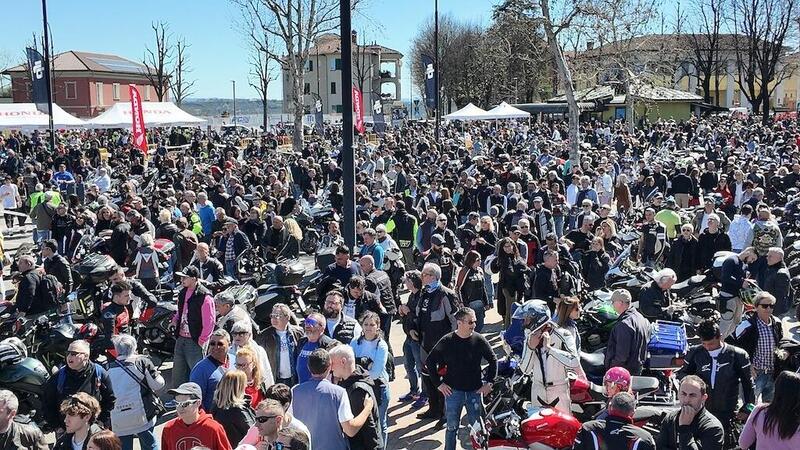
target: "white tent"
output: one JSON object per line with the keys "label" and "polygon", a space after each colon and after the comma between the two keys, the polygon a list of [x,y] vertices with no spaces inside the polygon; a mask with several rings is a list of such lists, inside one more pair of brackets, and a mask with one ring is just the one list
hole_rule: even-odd
{"label": "white tent", "polygon": [[[49,126],[49,119],[47,115],[37,110],[35,103],[10,103],[6,104],[0,104],[0,130],[6,129],[30,130],[35,129],[47,129]],[[83,128],[86,124],[84,121],[73,116],[66,112],[57,105],[53,103],[53,116],[54,128],[58,129],[73,128]]]}
{"label": "white tent", "polygon": [[450,114],[442,116],[445,120],[459,120],[463,121],[478,120],[485,120],[489,118],[486,111],[478,107],[471,103],[462,108]]}
{"label": "white tent", "polygon": [[[207,122],[203,119],[197,118],[179,108],[171,102],[142,102],[144,122],[146,127],[161,126],[191,126],[202,125]],[[128,102],[119,102],[97,117],[88,121],[87,126],[93,128],[132,128],[131,104]]]}
{"label": "white tent", "polygon": [[530,113],[521,110],[514,107],[504,102],[500,104],[486,113],[488,119],[507,119],[528,118],[530,117]]}

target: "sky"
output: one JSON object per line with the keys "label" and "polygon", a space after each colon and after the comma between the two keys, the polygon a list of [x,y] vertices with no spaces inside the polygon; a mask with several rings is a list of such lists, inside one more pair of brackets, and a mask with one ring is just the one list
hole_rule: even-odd
{"label": "sky", "polygon": [[[257,98],[257,93],[248,83],[248,58],[247,41],[237,25],[240,20],[239,10],[227,0],[138,0],[131,2],[116,0],[48,0],[47,7],[53,45],[55,53],[71,50],[115,54],[141,63],[147,46],[153,47],[155,41],[151,23],[164,20],[175,37],[183,37],[189,44],[190,78],[196,80],[193,98],[232,98],[232,80],[236,81],[237,98]],[[417,31],[433,14],[434,0],[364,0],[364,7],[353,19],[353,28],[359,31],[359,37],[398,50],[405,55],[402,71],[402,97],[409,99],[409,50],[411,41]],[[25,46],[31,42],[33,32],[40,36],[42,32],[41,2],[37,0],[8,0],[4,6],[3,37],[0,41],[0,64],[17,65],[23,62]],[[492,6],[499,0],[439,0],[440,14],[450,14],[459,19],[485,24],[489,24]],[[280,82],[272,82],[269,91],[269,99],[281,99]]]}

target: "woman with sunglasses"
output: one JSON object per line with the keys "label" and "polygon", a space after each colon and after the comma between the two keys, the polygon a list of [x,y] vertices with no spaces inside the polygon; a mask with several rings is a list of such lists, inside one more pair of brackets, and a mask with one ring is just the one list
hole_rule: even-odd
{"label": "woman with sunglasses", "polygon": [[491,269],[493,273],[499,273],[499,281],[497,285],[499,296],[497,305],[499,314],[503,316],[503,322],[505,329],[511,324],[511,309],[514,302],[523,300],[526,288],[526,278],[528,270],[524,260],[520,257],[519,248],[510,238],[502,238],[497,245],[497,255],[490,263]]}
{"label": "woman with sunglasses", "polygon": [[386,368],[389,355],[388,346],[380,327],[380,316],[374,312],[368,311],[361,316],[360,322],[362,329],[362,335],[352,340],[350,345],[353,349],[356,358],[356,362],[369,372],[370,377],[375,381],[376,391],[380,391],[381,398],[379,402],[378,415],[383,447],[385,449],[388,436],[388,418],[387,411],[390,399],[389,382],[389,376]]}
{"label": "woman with sunglasses", "polygon": [[248,384],[248,377],[242,370],[231,370],[225,374],[214,392],[214,406],[211,412],[214,419],[223,425],[230,443],[239,443],[247,434],[249,429],[255,422],[255,414],[245,394],[245,390]]}
{"label": "woman with sunglasses", "polygon": [[60,406],[60,413],[64,417],[65,429],[65,433],[57,441],[53,450],[63,450],[86,449],[90,436],[102,430],[95,422],[101,409],[99,403],[95,398],[84,392],[79,392],[64,400]]}
{"label": "woman with sunglasses", "polygon": [[486,291],[484,280],[484,272],[481,265],[482,261],[480,253],[472,249],[466,254],[463,267],[460,270],[456,278],[456,293],[460,299],[463,305],[468,306],[475,312],[477,322],[475,331],[480,333],[484,325],[485,311],[494,306],[492,300],[488,298]]}
{"label": "woman with sunglasses", "polygon": [[262,375],[263,381],[268,385],[274,384],[274,378],[266,350],[253,340],[253,324],[248,320],[241,320],[234,323],[231,328],[231,334],[232,342],[229,351],[231,357],[233,360],[240,349],[247,348],[251,349],[257,356],[257,362]]}
{"label": "woman with sunglasses", "polygon": [[249,348],[240,348],[235,355],[235,365],[236,369],[243,372],[247,378],[247,384],[245,388],[245,394],[250,400],[250,407],[255,408],[261,400],[265,399],[265,394],[268,387],[264,380],[258,361],[258,357],[255,351]]}

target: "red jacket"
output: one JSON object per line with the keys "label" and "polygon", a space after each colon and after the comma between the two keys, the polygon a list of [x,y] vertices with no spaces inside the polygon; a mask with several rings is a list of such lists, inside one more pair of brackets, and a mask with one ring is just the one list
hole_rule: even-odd
{"label": "red jacket", "polygon": [[196,446],[205,446],[212,450],[233,450],[222,425],[214,420],[211,415],[201,410],[198,420],[191,425],[187,425],[178,417],[169,421],[165,426],[162,432],[161,443],[161,449],[190,449]]}

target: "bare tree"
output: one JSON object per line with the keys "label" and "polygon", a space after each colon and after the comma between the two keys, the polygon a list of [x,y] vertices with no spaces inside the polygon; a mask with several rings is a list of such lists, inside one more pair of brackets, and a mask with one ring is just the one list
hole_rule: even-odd
{"label": "bare tree", "polygon": [[176,40],[175,55],[175,64],[172,70],[172,78],[169,85],[173,98],[175,104],[180,107],[184,99],[193,94],[193,87],[196,80],[189,80],[185,77],[192,71],[188,64],[188,58],[186,51],[190,45],[186,43],[185,39],[180,39]]}
{"label": "bare tree", "polygon": [[693,12],[696,19],[692,31],[688,34],[689,62],[693,68],[698,80],[698,84],[702,89],[705,103],[711,103],[711,83],[713,78],[717,79],[716,103],[719,104],[718,74],[724,64],[720,62],[721,54],[721,41],[723,37],[721,33],[721,27],[723,23],[723,9],[725,5],[725,0],[695,0],[693,7]]}
{"label": "bare tree", "polygon": [[163,101],[170,88],[170,79],[172,75],[172,67],[174,56],[171,41],[172,35],[167,33],[167,25],[163,22],[158,22],[151,25],[155,35],[155,49],[146,47],[143,63],[146,67],[145,72],[145,76],[153,87],[159,102]]}
{"label": "bare tree", "polygon": [[268,89],[271,82],[279,79],[279,74],[272,63],[274,62],[268,51],[262,51],[261,48],[271,48],[271,43],[267,36],[264,36],[263,40],[258,42],[251,42],[250,57],[249,85],[257,91],[262,105],[262,111],[263,115],[262,124],[263,129],[266,133],[269,124],[268,113]]}
{"label": "bare tree", "polygon": [[766,123],[769,117],[771,96],[780,82],[790,77],[797,68],[796,64],[787,60],[788,49],[784,44],[791,41],[795,34],[794,26],[797,20],[797,0],[732,0],[730,22],[733,32],[737,71],[736,81],[742,92],[753,107],[753,113],[762,113],[762,121]]}
{"label": "bare tree", "polygon": [[[254,42],[261,42],[260,36],[267,35],[273,37],[278,45],[274,48],[260,48],[275,60],[281,61],[281,66],[287,73],[290,88],[287,99],[293,107],[294,124],[293,141],[293,149],[297,152],[301,152],[304,145],[303,123],[304,105],[304,73],[309,54],[310,47],[321,34],[336,30],[339,26],[339,0],[229,0],[239,7],[248,30],[254,37]],[[360,0],[353,0],[350,7],[355,8]],[[347,86],[342,88],[346,96],[351,87]]]}

